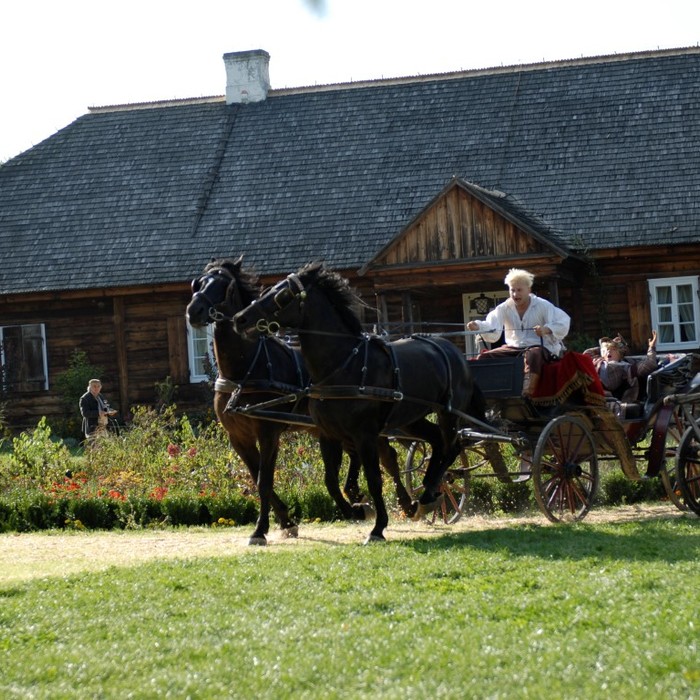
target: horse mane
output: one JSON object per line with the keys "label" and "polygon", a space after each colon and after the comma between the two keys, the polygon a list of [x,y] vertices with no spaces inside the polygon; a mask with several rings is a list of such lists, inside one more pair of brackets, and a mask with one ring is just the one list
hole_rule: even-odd
{"label": "horse mane", "polygon": [[340,315],[342,320],[349,328],[351,332],[359,335],[363,333],[362,324],[360,318],[360,309],[367,306],[352,289],[347,279],[343,278],[340,274],[329,268],[323,262],[311,262],[304,266],[297,274],[304,282],[304,286],[314,286],[323,291],[331,304]]}
{"label": "horse mane", "polygon": [[258,276],[252,269],[244,269],[242,266],[243,255],[236,259],[226,258],[214,259],[203,268],[205,274],[214,270],[221,269],[229,273],[236,282],[239,289],[240,296],[242,301],[247,304],[258,298],[261,288]]}

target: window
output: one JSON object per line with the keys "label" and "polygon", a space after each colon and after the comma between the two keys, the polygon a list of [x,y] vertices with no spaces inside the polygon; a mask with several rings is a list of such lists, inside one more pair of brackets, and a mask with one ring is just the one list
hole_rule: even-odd
{"label": "window", "polygon": [[700,345],[699,335],[700,309],[698,299],[698,278],[694,276],[649,280],[652,327],[658,330],[658,350],[672,350],[697,349]]}
{"label": "window", "polygon": [[21,392],[48,390],[48,378],[45,333],[44,324],[27,324],[0,327],[0,364],[2,371],[2,383],[4,391]]}
{"label": "window", "polygon": [[211,370],[216,368],[213,350],[213,330],[211,325],[201,328],[197,328],[191,327],[188,323],[188,350],[190,374],[190,382],[195,383],[203,381],[208,381],[211,377]]}

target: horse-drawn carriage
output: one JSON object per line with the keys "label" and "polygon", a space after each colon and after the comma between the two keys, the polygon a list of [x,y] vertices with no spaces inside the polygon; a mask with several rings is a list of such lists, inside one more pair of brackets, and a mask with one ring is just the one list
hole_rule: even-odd
{"label": "horse-drawn carriage", "polygon": [[[269,524],[266,514],[272,504],[287,531],[295,529],[272,487],[281,424],[317,429],[326,473],[326,485],[345,517],[364,518],[364,511],[344,501],[338,483],[343,448],[362,465],[377,517],[369,540],[382,540],[388,517],[382,495],[379,461],[393,474],[405,512],[415,519],[437,513],[452,523],[464,512],[473,478],[491,476],[506,482],[532,478],[536,501],[549,520],[581,520],[591,508],[598,487],[598,460],[616,459],[629,479],[660,477],[675,504],[700,514],[700,429],[695,419],[695,405],[700,399],[700,386],[695,385],[697,356],[687,355],[661,367],[648,378],[645,400],[630,406],[605,397],[589,359],[569,352],[550,370],[556,374],[550,394],[529,399],[522,398],[522,358],[468,362],[449,339],[424,335],[389,341],[364,333],[354,306],[359,302],[341,277],[321,265],[308,265],[258,296],[242,274],[239,261],[215,261],[193,284],[193,298],[187,310],[192,323],[216,322],[215,348],[220,372],[231,373],[217,381],[215,406],[237,452],[245,448],[247,463],[259,486],[262,514],[250,543],[263,544]],[[261,352],[262,339],[285,328],[291,328],[298,335],[301,348],[275,355],[282,366],[274,368],[269,348]],[[409,494],[398,479],[395,452],[387,446],[392,438],[410,445],[405,473]],[[243,446],[234,434],[234,421],[252,435]],[[251,332],[260,337],[247,340],[248,349],[238,347]],[[248,448],[256,439],[264,447],[256,453]],[[236,342],[237,367],[228,350]],[[268,426],[277,425],[270,439]],[[638,468],[646,460],[644,475]]]}
{"label": "horse-drawn carriage", "polygon": [[[670,500],[681,510],[690,509],[700,515],[700,431],[695,410],[700,394],[700,357],[692,354],[679,356],[663,364],[648,377],[645,390],[636,403],[623,403],[614,396],[607,395],[598,384],[592,364],[585,356],[568,352],[562,360],[544,370],[556,375],[553,395],[525,399],[521,395],[523,363],[522,357],[503,357],[497,360],[483,359],[470,363],[470,367],[487,399],[493,430],[487,432],[467,426],[459,430],[462,447],[461,460],[446,471],[443,487],[445,495],[441,514],[446,523],[456,522],[466,509],[473,479],[493,477],[507,483],[532,479],[535,498],[542,512],[553,522],[583,519],[593,505],[599,482],[599,462],[616,461],[630,481],[659,477]],[[409,451],[406,474],[407,485],[418,484],[425,452],[424,445],[414,444]]]}

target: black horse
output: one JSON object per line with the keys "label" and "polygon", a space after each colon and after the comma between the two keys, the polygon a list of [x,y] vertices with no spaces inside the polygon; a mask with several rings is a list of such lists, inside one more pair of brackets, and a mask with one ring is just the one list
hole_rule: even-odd
{"label": "black horse", "polygon": [[[235,332],[231,320],[234,314],[256,299],[260,290],[256,276],[242,268],[242,258],[214,260],[205,267],[203,274],[192,282],[192,297],[186,312],[190,324],[198,328],[214,322],[214,351],[219,375],[215,385],[214,407],[216,415],[228,434],[230,444],[246,465],[257,486],[260,500],[260,514],[249,543],[264,545],[269,528],[269,512],[271,506],[282,531],[289,536],[297,536],[299,527],[291,518],[287,506],[274,491],[274,473],[281,434],[289,428],[303,428],[303,419],[298,425],[260,418],[233,410],[237,406],[265,403],[295,394],[302,396],[310,381],[299,350],[278,339],[260,336],[256,343],[243,338]],[[335,469],[325,474],[326,487],[346,519],[365,519],[365,509],[360,505],[352,505],[344,498],[339,483],[339,470]],[[383,464],[396,483],[399,501],[406,512],[411,510],[411,500],[401,481],[396,453],[386,440],[380,444]],[[360,466],[359,457],[352,452],[344,492],[356,504],[362,499],[358,482]],[[282,403],[274,408],[281,415],[295,413],[308,417],[308,400],[304,398]]]}
{"label": "black horse", "polygon": [[[301,350],[312,379],[310,413],[321,432],[321,449],[324,462],[330,469],[341,457],[338,444],[351,445],[361,458],[368,486],[376,511],[376,523],[367,541],[383,540],[388,518],[382,495],[382,486],[377,449],[377,437],[394,431],[430,443],[432,454],[424,480],[424,490],[416,507],[415,520],[434,509],[439,503],[440,485],[446,469],[453,463],[460,451],[458,428],[460,420],[470,415],[484,421],[485,405],[483,396],[472,379],[466,361],[456,345],[445,339],[420,336],[388,342],[363,333],[357,310],[361,302],[342,277],[319,263],[312,263],[281,281],[234,317],[235,328],[240,333],[274,331],[281,327],[293,328],[299,334]],[[431,412],[437,414],[437,424],[426,419]]]}

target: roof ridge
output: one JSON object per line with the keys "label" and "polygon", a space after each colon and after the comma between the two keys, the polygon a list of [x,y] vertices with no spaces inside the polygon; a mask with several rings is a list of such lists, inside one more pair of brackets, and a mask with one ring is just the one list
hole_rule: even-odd
{"label": "roof ridge", "polygon": [[[291,95],[397,85],[416,84],[441,80],[455,80],[467,77],[537,71],[561,67],[592,65],[633,60],[693,54],[700,54],[700,45],[694,46],[612,54],[529,63],[469,69],[451,72],[363,80],[347,82],[269,89],[268,97]],[[167,100],[87,107],[90,113],[98,113],[163,108],[174,106],[217,103],[226,101],[224,95],[193,98],[172,98]]]}

